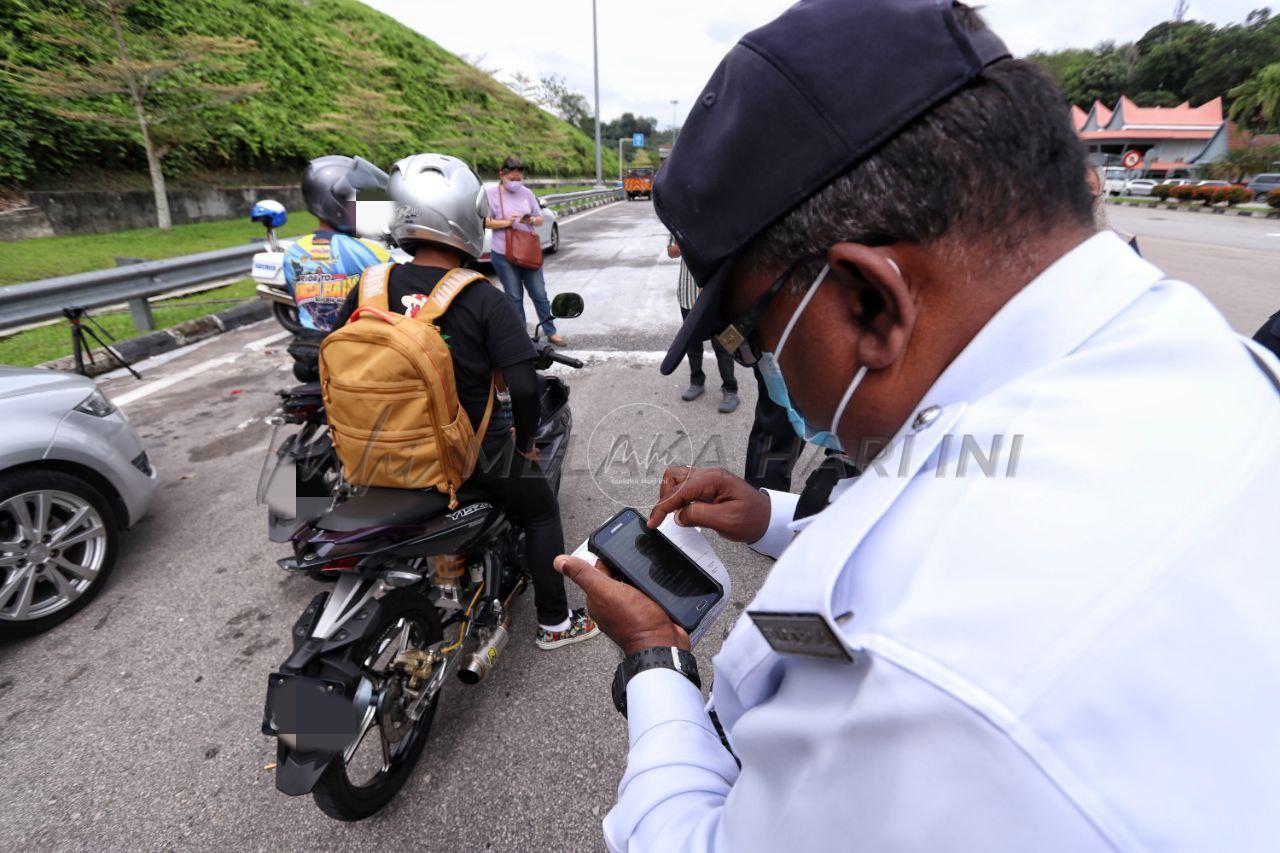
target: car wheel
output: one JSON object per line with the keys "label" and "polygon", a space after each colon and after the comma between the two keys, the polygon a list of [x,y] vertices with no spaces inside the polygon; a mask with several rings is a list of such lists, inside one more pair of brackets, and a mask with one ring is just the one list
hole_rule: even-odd
{"label": "car wheel", "polygon": [[109,501],[96,487],[80,477],[58,471],[24,470],[0,475],[0,637],[10,638],[40,633],[73,616],[97,595],[114,565],[119,533],[117,519]]}
{"label": "car wheel", "polygon": [[560,237],[558,229],[558,224],[553,224],[551,231],[550,245],[545,251],[546,254],[554,254],[560,249]]}

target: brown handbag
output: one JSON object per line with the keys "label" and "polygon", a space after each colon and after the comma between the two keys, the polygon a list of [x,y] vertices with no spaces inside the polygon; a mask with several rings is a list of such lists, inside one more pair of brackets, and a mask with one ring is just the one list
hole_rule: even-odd
{"label": "brown handbag", "polygon": [[[543,253],[539,236],[534,232],[517,230],[513,224],[507,228],[505,257],[511,263],[520,268],[533,270],[540,269],[543,264]],[[499,219],[506,219],[503,199],[504,195],[503,188],[499,185],[498,190],[500,210]]]}

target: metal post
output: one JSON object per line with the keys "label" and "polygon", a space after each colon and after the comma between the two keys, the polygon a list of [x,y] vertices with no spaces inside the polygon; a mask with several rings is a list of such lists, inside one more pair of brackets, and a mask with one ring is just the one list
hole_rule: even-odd
{"label": "metal post", "polygon": [[619,173],[619,182],[623,181],[623,146],[624,138],[619,138],[618,143]]}
{"label": "metal post", "polygon": [[676,135],[677,119],[677,110],[678,100],[674,98],[671,102],[673,109],[673,115],[671,135],[671,143],[674,145]]}
{"label": "metal post", "polygon": [[138,333],[147,333],[155,330],[155,324],[150,301],[145,297],[128,300],[131,317]]}
{"label": "metal post", "polygon": [[[155,324],[151,305],[148,298],[140,297],[128,300],[131,317],[136,330],[141,334],[150,332],[155,330]],[[118,256],[114,258],[117,267],[123,267],[143,263],[144,259]]]}
{"label": "metal post", "polygon": [[595,117],[595,148],[596,170],[596,187],[602,187],[602,160],[599,91],[599,73],[596,1],[592,0],[593,42]]}

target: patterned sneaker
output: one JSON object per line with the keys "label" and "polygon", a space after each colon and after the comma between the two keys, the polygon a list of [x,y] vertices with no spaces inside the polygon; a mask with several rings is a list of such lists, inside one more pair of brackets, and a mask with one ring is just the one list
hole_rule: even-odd
{"label": "patterned sneaker", "polygon": [[584,607],[570,612],[570,627],[563,631],[547,631],[541,628],[537,630],[536,644],[540,649],[549,650],[586,640],[599,634],[599,628],[589,615]]}

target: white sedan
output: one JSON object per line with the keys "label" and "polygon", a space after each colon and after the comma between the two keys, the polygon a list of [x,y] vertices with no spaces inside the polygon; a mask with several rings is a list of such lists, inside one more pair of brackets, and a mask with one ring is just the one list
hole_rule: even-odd
{"label": "white sedan", "polygon": [[1149,179],[1135,179],[1127,182],[1124,191],[1124,195],[1135,196],[1151,196],[1153,188],[1157,185],[1157,181]]}

